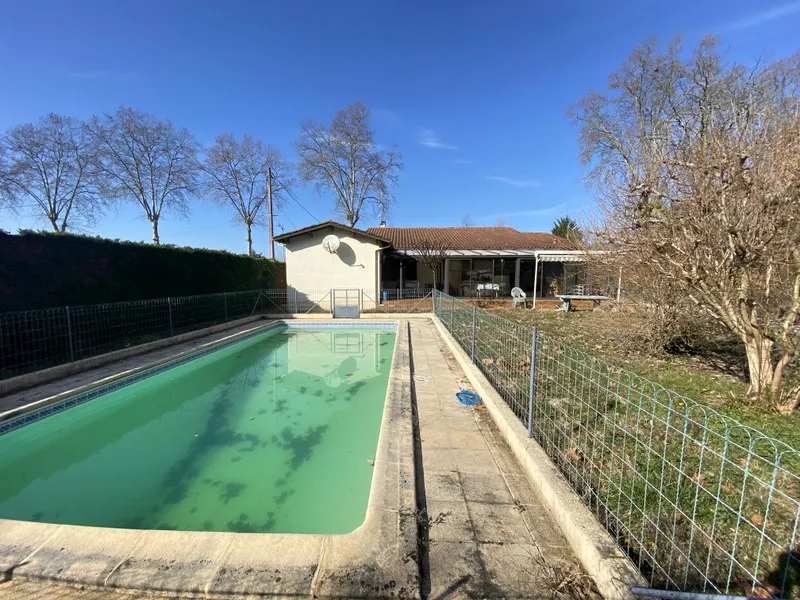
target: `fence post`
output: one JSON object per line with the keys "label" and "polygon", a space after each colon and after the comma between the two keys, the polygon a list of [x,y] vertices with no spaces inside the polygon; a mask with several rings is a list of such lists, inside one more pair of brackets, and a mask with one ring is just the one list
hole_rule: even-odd
{"label": "fence post", "polygon": [[533,414],[535,399],[536,353],[537,355],[537,331],[535,327],[532,330],[532,345],[531,354],[530,377],[528,412],[527,426],[529,438],[533,437]]}
{"label": "fence post", "polygon": [[451,309],[450,328],[451,332],[453,331],[454,317],[455,301],[455,297],[451,297]]}
{"label": "fence post", "polygon": [[168,308],[169,319],[169,323],[170,337],[174,336],[172,311],[171,298],[167,298]]}
{"label": "fence post", "polygon": [[297,299],[297,289],[293,287],[293,292],[294,292],[293,296],[294,314],[297,314],[298,310]]}
{"label": "fence post", "polygon": [[70,312],[69,306],[65,307],[67,326],[67,331],[69,350],[70,362],[74,362],[74,350],[72,333]]}
{"label": "fence post", "polygon": [[226,323],[228,320],[227,296],[227,293],[223,293],[224,309],[224,319]]}
{"label": "fence post", "polygon": [[473,304],[472,327],[472,331],[471,354],[471,360],[473,364],[475,363],[476,343],[476,325],[477,307]]}

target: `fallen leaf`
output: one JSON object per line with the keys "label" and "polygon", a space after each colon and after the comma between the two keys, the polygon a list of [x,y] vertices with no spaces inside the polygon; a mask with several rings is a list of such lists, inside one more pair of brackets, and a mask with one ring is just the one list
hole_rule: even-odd
{"label": "fallen leaf", "polygon": [[754,514],[752,515],[751,516],[751,520],[753,524],[759,527],[763,525],[764,521],[762,516],[758,514]]}
{"label": "fallen leaf", "polygon": [[754,587],[753,593],[755,598],[776,598],[780,595],[780,590],[772,585],[759,583]]}
{"label": "fallen leaf", "polygon": [[568,450],[567,455],[567,456],[573,460],[579,461],[581,458],[576,447],[573,447]]}

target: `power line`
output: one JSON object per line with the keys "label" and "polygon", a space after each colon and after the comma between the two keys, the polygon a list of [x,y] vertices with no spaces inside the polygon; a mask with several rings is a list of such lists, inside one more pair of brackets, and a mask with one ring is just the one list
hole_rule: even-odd
{"label": "power line", "polygon": [[315,222],[320,220],[312,214],[295,196],[291,189],[287,188],[285,189],[289,195]]}

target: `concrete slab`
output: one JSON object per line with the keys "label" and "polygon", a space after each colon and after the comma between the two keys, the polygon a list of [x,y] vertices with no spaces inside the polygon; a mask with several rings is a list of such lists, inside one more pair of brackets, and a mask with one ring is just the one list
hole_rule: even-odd
{"label": "concrete slab", "polygon": [[474,473],[461,470],[460,474],[461,484],[465,499],[469,502],[504,504],[512,505],[514,501],[509,489],[504,478],[499,472],[479,473]]}
{"label": "concrete slab", "polygon": [[[464,501],[464,495],[459,475],[457,471],[453,470],[452,471],[436,472],[427,472],[425,478],[426,482],[425,489],[426,497],[428,501]],[[423,456],[431,451],[423,447]]]}
{"label": "concrete slab", "polygon": [[[96,585],[104,585],[106,578],[121,562],[120,557],[133,550],[143,535],[143,531],[100,528],[77,527],[64,525],[58,528],[54,536],[48,540],[47,544],[31,556],[14,571],[14,576]],[[80,548],[79,556],[70,552],[67,548]]]}

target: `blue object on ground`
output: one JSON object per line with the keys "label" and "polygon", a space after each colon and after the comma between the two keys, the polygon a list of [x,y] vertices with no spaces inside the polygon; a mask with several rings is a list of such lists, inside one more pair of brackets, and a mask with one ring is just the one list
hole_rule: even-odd
{"label": "blue object on ground", "polygon": [[469,406],[473,406],[481,403],[482,401],[480,397],[477,393],[470,391],[461,389],[456,395],[459,401],[463,404]]}
{"label": "blue object on ground", "polygon": [[389,295],[388,291],[383,291],[382,294],[382,298],[384,302],[388,301],[389,297]]}

